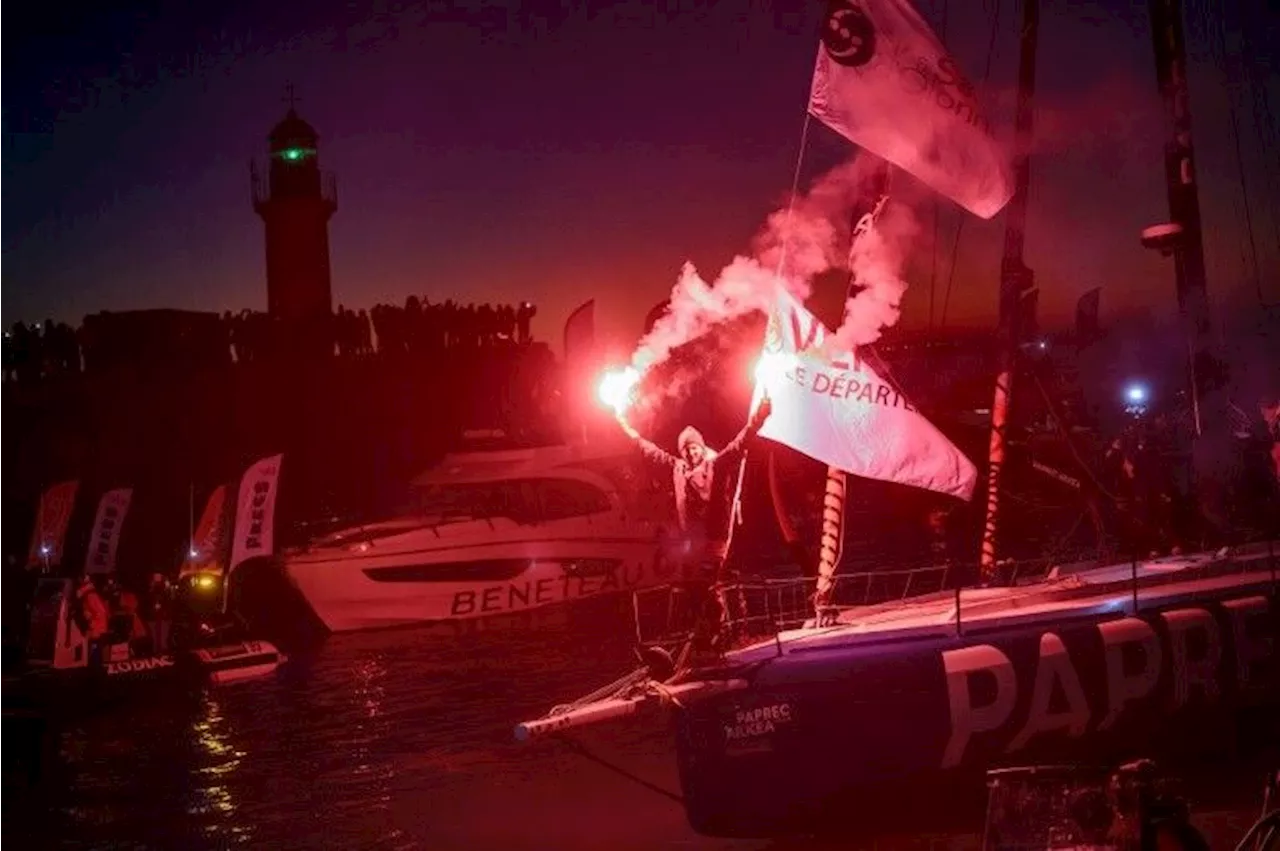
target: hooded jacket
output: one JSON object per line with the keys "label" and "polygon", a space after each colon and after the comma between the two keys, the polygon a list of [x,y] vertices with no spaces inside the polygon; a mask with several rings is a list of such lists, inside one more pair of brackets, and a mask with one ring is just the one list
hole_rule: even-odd
{"label": "hooded jacket", "polygon": [[107,633],[109,625],[109,612],[104,602],[94,586],[91,582],[85,581],[77,588],[76,595],[85,629],[86,637],[92,640],[100,638]]}
{"label": "hooded jacket", "polygon": [[[647,458],[671,468],[677,518],[681,530],[686,534],[704,535],[711,540],[721,540],[727,532],[727,477],[723,475],[726,461],[732,459],[741,452],[748,438],[757,432],[763,423],[765,417],[757,415],[720,452],[711,449],[699,431],[690,425],[682,430],[677,441],[679,455],[672,455],[644,438],[637,438],[640,449]],[[703,459],[697,464],[689,464],[684,457],[684,450],[691,442],[704,446]]]}

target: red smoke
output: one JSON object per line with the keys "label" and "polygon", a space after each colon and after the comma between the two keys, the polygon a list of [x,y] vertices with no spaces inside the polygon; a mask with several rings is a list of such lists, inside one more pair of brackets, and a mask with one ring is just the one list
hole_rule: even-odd
{"label": "red smoke", "polygon": [[899,202],[890,203],[874,226],[847,254],[853,212],[877,200],[866,196],[879,160],[864,156],[841,165],[821,176],[805,193],[797,195],[790,206],[772,213],[755,239],[751,256],[737,256],[711,284],[702,278],[692,264],[686,264],[672,292],[668,310],[640,342],[630,363],[641,374],[667,359],[673,349],[707,333],[716,326],[758,310],[768,311],[779,285],[802,301],[808,297],[813,277],[829,269],[849,265],[861,290],[846,303],[845,318],[834,339],[844,348],[875,342],[882,330],[898,321],[902,296],[907,285],[901,278],[911,240],[919,230],[909,206]]}
{"label": "red smoke", "polygon": [[855,240],[849,255],[849,266],[859,291],[846,302],[841,326],[836,332],[831,344],[836,349],[844,351],[876,342],[884,329],[896,324],[900,316],[901,300],[908,286],[902,275],[910,248],[920,229],[909,205],[891,200],[873,226]]}

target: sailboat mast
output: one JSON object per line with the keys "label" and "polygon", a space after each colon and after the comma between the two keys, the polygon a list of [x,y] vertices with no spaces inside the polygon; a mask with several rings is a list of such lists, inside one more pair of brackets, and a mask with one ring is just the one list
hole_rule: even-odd
{"label": "sailboat mast", "polygon": [[[845,500],[847,477],[845,471],[833,466],[828,466],[825,481],[815,600],[815,607],[819,608],[830,602],[834,591],[835,577],[842,556],[845,531]],[[869,205],[856,205],[852,216],[847,280],[843,310],[847,310],[848,301],[854,297],[860,284],[855,275],[853,260],[858,243],[883,210],[888,198],[890,174],[890,164],[886,161],[880,160],[867,182]],[[862,156],[871,156],[870,152],[864,152]]]}
{"label": "sailboat mast", "polygon": [[1022,302],[1034,292],[1033,278],[1023,261],[1029,173],[1029,154],[1032,136],[1033,114],[1032,107],[1035,83],[1039,15],[1038,0],[1023,0],[1017,104],[1015,117],[1014,164],[1015,190],[1007,209],[1004,248],[1001,267],[998,344],[998,365],[991,416],[986,512],[980,556],[980,568],[983,581],[991,581],[996,575],[998,521],[1002,474],[1005,462]]}
{"label": "sailboat mast", "polygon": [[1202,352],[1208,351],[1210,328],[1202,231],[1194,162],[1183,21],[1182,0],[1150,0],[1149,7],[1158,85],[1164,101],[1170,133],[1165,150],[1165,166],[1171,229],[1149,228],[1146,235],[1158,234],[1146,244],[1167,251],[1171,249],[1175,259],[1176,291],[1188,351],[1188,384],[1196,434],[1201,432],[1200,403],[1196,378],[1196,367]]}
{"label": "sailboat mast", "polygon": [[188,559],[195,558],[195,544],[194,533],[195,529],[194,520],[194,484],[192,481],[189,485],[189,524],[188,547]]}

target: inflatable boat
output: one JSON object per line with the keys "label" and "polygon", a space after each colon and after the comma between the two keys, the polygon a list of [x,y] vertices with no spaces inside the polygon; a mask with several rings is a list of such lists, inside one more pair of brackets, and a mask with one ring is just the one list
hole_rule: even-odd
{"label": "inflatable boat", "polygon": [[240,640],[233,629],[201,622],[193,625],[185,639],[177,641],[177,648],[166,652],[150,652],[124,637],[105,636],[93,647],[77,618],[74,580],[67,578],[45,578],[38,583],[33,600],[23,679],[30,683],[106,682],[139,686],[148,682],[182,677],[217,686],[272,674],[287,658],[273,643],[263,640]]}

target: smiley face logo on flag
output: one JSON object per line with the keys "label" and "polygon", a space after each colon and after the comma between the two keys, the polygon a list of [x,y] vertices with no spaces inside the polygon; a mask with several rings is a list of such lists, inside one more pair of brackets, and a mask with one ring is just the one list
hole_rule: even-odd
{"label": "smiley face logo on flag", "polygon": [[875,29],[871,21],[864,11],[847,0],[834,0],[829,4],[827,16],[822,29],[822,41],[829,56],[837,63],[846,67],[859,67],[869,62],[875,53]]}

